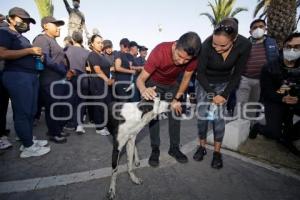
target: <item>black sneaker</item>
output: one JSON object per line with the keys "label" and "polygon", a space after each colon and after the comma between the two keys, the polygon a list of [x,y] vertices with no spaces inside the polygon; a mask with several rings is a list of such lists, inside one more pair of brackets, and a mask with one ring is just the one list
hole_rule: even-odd
{"label": "black sneaker", "polygon": [[153,148],[152,151],[151,155],[148,161],[149,165],[153,167],[157,167],[159,164],[159,160],[160,152],[159,148]]}
{"label": "black sneaker", "polygon": [[67,141],[67,139],[63,136],[49,136],[49,140],[59,144],[66,143]]}
{"label": "black sneaker", "polygon": [[194,160],[197,161],[202,161],[204,157],[207,153],[206,149],[204,148],[206,147],[199,146],[193,157]]}
{"label": "black sneaker", "polygon": [[61,136],[66,137],[70,136],[70,132],[64,131],[62,131],[61,134]]}
{"label": "black sneaker", "polygon": [[257,136],[259,132],[259,124],[254,124],[251,128],[249,134],[248,138],[249,137],[251,139],[255,139]]}
{"label": "black sneaker", "polygon": [[212,168],[217,169],[221,169],[223,167],[222,154],[219,152],[214,152],[213,155],[213,159],[211,165]]}
{"label": "black sneaker", "polygon": [[180,147],[173,147],[175,148],[170,148],[168,152],[170,156],[174,157],[179,163],[187,163],[188,161],[188,160],[187,156],[182,153],[179,148]]}

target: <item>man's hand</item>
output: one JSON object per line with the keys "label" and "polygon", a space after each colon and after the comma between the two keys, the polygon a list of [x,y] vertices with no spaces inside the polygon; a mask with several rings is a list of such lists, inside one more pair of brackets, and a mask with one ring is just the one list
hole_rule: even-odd
{"label": "man's hand", "polygon": [[282,103],[283,102],[287,104],[293,105],[298,103],[298,97],[295,97],[288,95],[286,97],[285,95],[282,99]]}
{"label": "man's hand", "polygon": [[141,94],[144,99],[149,100],[153,100],[157,95],[156,90],[155,92],[156,86],[152,87],[149,87],[143,90]]}
{"label": "man's hand", "polygon": [[71,80],[74,75],[76,75],[76,74],[75,70],[70,69],[70,70],[67,71],[66,78],[67,80]]}
{"label": "man's hand", "polygon": [[42,54],[42,49],[39,47],[31,47],[33,48],[29,48],[29,54],[36,55],[37,55],[41,56]]}
{"label": "man's hand", "polygon": [[213,99],[213,103],[215,103],[217,105],[223,105],[226,101],[226,99],[220,95],[216,95]]}
{"label": "man's hand", "polygon": [[182,109],[181,102],[174,99],[171,103],[171,109],[175,111],[176,115],[178,116],[182,113]]}
{"label": "man's hand", "polygon": [[107,83],[108,86],[112,86],[114,84],[115,80],[113,79],[108,79],[106,83]]}

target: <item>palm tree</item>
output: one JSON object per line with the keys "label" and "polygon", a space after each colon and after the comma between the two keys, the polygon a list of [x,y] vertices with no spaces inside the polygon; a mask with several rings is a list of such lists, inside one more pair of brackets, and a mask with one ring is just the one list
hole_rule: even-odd
{"label": "palm tree", "polygon": [[258,17],[260,18],[264,18],[264,19],[266,18],[266,14],[271,2],[271,0],[258,0],[258,5],[257,3],[254,13],[254,15],[252,16],[256,17],[258,13],[259,13],[261,9],[263,9],[263,13]]}
{"label": "palm tree", "polygon": [[248,9],[246,8],[239,7],[233,10],[233,5],[235,4],[236,0],[213,0],[215,1],[215,5],[214,5],[210,2],[209,1],[208,6],[212,9],[213,13],[213,15],[212,15],[209,13],[202,13],[199,15],[203,15],[208,17],[211,22],[213,26],[215,26],[226,17],[233,17],[239,13],[243,11],[248,11]]}
{"label": "palm tree", "polygon": [[282,48],[284,40],[286,39],[288,35],[294,31],[296,26],[296,19],[297,9],[296,0],[272,0],[267,11],[267,18],[268,32],[271,37],[275,38],[280,48]]}
{"label": "palm tree", "polygon": [[254,12],[254,17],[263,9],[262,13],[259,17],[267,20],[268,30],[269,35],[275,38],[280,48],[281,46],[282,48],[283,42],[288,35],[292,32],[296,30],[300,15],[297,20],[296,13],[297,15],[297,9],[300,5],[300,0],[258,0],[258,3]]}
{"label": "palm tree", "polygon": [[53,16],[54,6],[53,8],[52,0],[35,0],[35,3],[39,11],[40,17],[42,18],[48,16]]}

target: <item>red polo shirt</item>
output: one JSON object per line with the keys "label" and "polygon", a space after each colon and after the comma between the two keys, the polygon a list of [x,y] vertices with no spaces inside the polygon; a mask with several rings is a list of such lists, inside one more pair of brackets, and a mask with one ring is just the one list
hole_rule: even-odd
{"label": "red polo shirt", "polygon": [[145,64],[144,68],[150,75],[151,73],[150,79],[160,84],[169,85],[175,84],[177,80],[180,73],[184,71],[193,71],[196,69],[197,65],[197,59],[195,58],[188,63],[187,64],[178,66],[173,63],[172,54],[172,44],[175,42],[165,42],[158,45],[153,49],[148,58]]}

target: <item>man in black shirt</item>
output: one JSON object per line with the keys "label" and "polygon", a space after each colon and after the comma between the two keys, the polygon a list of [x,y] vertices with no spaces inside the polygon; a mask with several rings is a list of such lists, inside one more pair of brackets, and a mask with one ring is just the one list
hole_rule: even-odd
{"label": "man in black shirt", "polygon": [[288,148],[293,153],[300,156],[300,152],[293,146],[293,140],[299,139],[299,134],[294,130],[293,119],[294,115],[300,115],[300,38],[300,33],[293,33],[285,40],[283,51],[283,58],[278,61],[271,62],[264,66],[260,77],[261,84],[262,98],[265,108],[266,126],[255,124],[250,132],[249,138],[255,139],[257,132],[269,138],[274,139]]}
{"label": "man in black shirt", "polygon": [[[53,95],[60,96],[67,96],[67,87],[63,80],[64,80],[67,74],[67,67],[65,59],[65,54],[62,48],[58,44],[55,38],[60,36],[60,30],[59,26],[64,25],[64,21],[58,20],[51,16],[47,16],[49,17],[44,17],[41,21],[41,25],[43,29],[45,34],[40,34],[34,39],[33,44],[35,46],[41,47],[45,58],[44,61],[45,69],[41,72],[40,77],[40,83],[41,91],[43,99],[45,106],[45,115],[49,138],[52,141],[56,143],[64,143],[68,140],[64,137],[68,135],[63,132],[64,121],[53,118],[56,117],[62,118],[64,116],[69,112],[65,110],[65,106],[55,106],[53,109],[53,115],[51,115],[51,105],[57,103],[62,102],[66,102],[66,100],[62,98],[53,96]],[[55,86],[52,84],[57,83]],[[58,83],[59,80],[62,83]],[[51,91],[53,85],[53,89],[51,93]]]}

